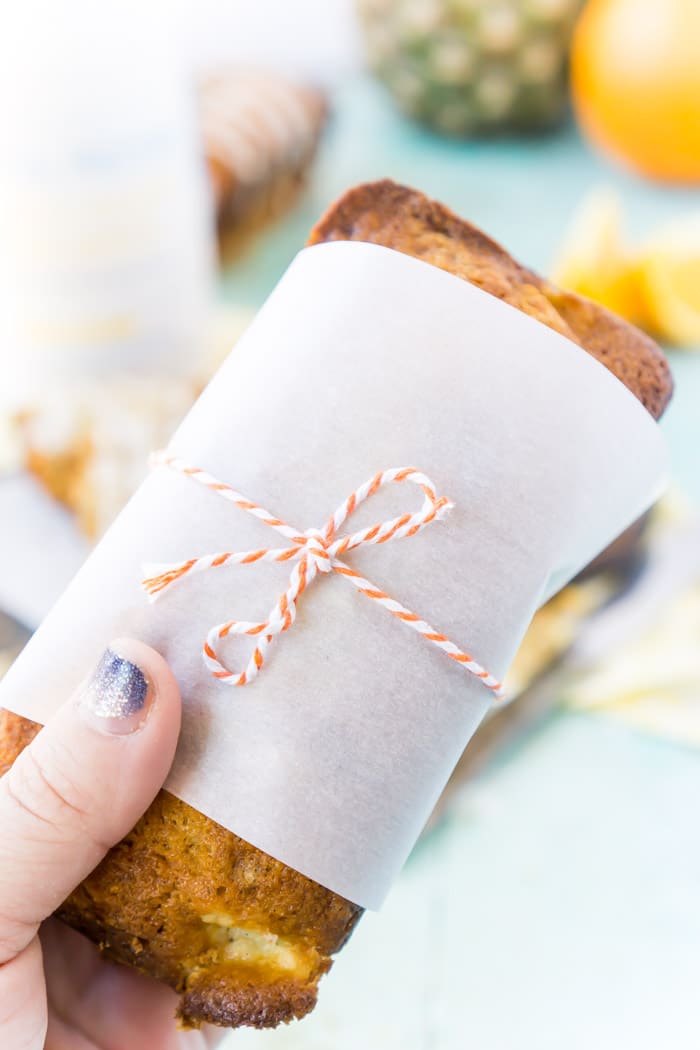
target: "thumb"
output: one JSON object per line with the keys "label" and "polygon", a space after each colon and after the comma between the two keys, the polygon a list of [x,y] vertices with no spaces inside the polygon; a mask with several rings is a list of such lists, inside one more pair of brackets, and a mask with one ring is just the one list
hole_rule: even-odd
{"label": "thumb", "polygon": [[140,642],[121,640],[107,650],[89,681],[63,706],[22,753],[0,781],[0,965],[16,958],[31,942],[41,921],[48,917],[118,841],[129,832],[155,796],[166,777],[173,758],[180,725],[180,700],[176,680],[161,656]]}

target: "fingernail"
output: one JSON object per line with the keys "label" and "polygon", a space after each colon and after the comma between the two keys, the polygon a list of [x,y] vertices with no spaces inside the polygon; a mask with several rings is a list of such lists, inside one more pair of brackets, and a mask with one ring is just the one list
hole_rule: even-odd
{"label": "fingernail", "polygon": [[79,705],[83,717],[95,728],[102,732],[123,735],[134,732],[144,723],[148,713],[152,694],[147,678],[139,667],[109,647],[103,655],[92,676],[80,692]]}

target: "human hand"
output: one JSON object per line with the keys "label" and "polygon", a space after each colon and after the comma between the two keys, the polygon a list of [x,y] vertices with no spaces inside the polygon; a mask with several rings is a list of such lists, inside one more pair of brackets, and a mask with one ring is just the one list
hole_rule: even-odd
{"label": "human hand", "polygon": [[177,684],[165,661],[155,651],[136,641],[120,641],[107,651],[91,680],[56,713],[0,780],[0,1040],[3,1050],[204,1050],[223,1038],[221,1031],[177,1032],[174,1019],[177,996],[169,988],[132,970],[103,961],[92,943],[50,915],[138,820],[162,786],[172,762],[180,725],[180,699]]}

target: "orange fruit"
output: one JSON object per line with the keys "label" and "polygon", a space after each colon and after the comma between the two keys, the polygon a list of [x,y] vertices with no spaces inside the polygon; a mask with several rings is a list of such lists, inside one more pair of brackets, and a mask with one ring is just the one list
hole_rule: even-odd
{"label": "orange fruit", "polygon": [[700,0],[589,0],[577,24],[572,45],[572,91],[574,106],[581,125],[592,141],[635,169],[656,179],[691,183],[700,181]]}

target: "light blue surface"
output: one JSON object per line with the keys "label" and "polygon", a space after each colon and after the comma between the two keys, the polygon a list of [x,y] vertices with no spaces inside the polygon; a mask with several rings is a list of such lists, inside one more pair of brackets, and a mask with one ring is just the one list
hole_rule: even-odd
{"label": "light blue surface", "polygon": [[[232,1046],[399,1050],[552,1050],[691,1049],[700,1046],[696,980],[700,951],[700,755],[592,717],[559,714],[517,747],[468,789],[448,825],[419,845],[380,916],[368,916],[322,989],[321,1004],[310,1020],[274,1034],[239,1033]],[[631,234],[640,237],[664,219],[700,207],[700,193],[655,187],[618,171],[588,151],[572,127],[553,139],[466,145],[447,142],[399,120],[381,90],[363,78],[349,83],[337,97],[334,118],[311,186],[300,208],[264,238],[225,278],[226,297],[256,306],[278,278],[324,207],[343,189],[358,181],[387,175],[422,188],[484,227],[529,264],[547,270],[566,224],[586,189],[611,182],[623,192]],[[671,357],[678,390],[664,426],[670,442],[674,483],[700,504],[700,355],[676,353]]]}

